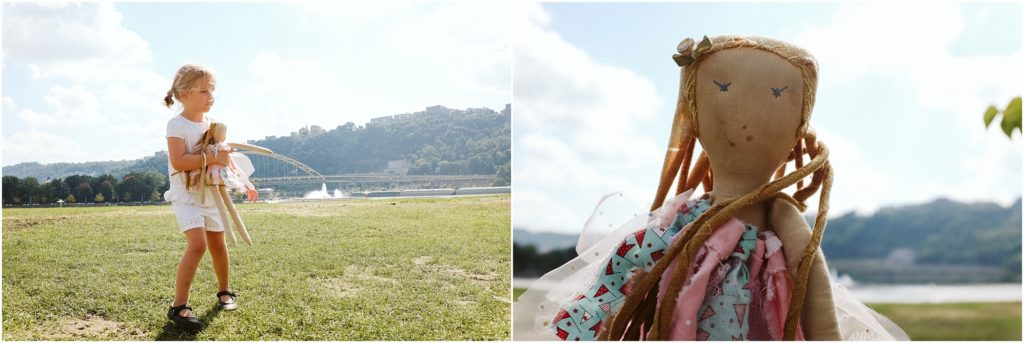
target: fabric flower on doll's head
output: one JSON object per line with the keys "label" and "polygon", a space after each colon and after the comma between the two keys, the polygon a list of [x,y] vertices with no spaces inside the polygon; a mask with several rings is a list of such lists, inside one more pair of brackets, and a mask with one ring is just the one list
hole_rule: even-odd
{"label": "fabric flower on doll's head", "polygon": [[704,53],[711,48],[712,43],[708,37],[704,36],[701,42],[694,49],[694,40],[691,38],[686,38],[678,45],[677,50],[678,52],[672,56],[673,60],[681,67],[688,66],[698,59]]}

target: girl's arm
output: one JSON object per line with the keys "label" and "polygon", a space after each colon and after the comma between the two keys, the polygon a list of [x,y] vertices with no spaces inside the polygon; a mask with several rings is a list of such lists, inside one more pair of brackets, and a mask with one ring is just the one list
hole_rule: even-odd
{"label": "girl's arm", "polygon": [[212,153],[205,152],[188,155],[184,139],[177,137],[167,137],[169,159],[172,167],[176,170],[183,171],[199,169],[202,167],[203,159],[202,155],[206,155],[207,166],[217,164],[223,166],[230,164],[230,159],[229,154],[219,154],[215,157]]}

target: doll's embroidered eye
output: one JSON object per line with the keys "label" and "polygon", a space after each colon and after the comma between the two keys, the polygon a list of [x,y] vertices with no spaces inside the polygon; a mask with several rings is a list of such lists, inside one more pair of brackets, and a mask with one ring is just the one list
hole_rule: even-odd
{"label": "doll's embroidered eye", "polygon": [[788,88],[788,85],[785,86],[781,88],[776,88],[772,87],[771,90],[773,94],[773,96],[777,98],[777,97],[781,96],[781,93]]}
{"label": "doll's embroidered eye", "polygon": [[713,80],[713,81],[716,85],[720,87],[720,91],[723,92],[727,92],[728,90],[728,88],[731,84],[731,82],[725,83],[724,84],[717,81],[718,80]]}

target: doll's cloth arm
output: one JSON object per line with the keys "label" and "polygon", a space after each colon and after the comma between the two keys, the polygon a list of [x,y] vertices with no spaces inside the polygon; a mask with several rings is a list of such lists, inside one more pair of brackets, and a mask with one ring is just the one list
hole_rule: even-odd
{"label": "doll's cloth arm", "polygon": [[[834,301],[832,296],[829,272],[822,252],[819,248],[815,254],[810,272],[801,319],[805,336],[809,340],[841,340]],[[811,237],[811,231],[795,206],[781,199],[775,199],[772,204],[769,220],[777,235],[783,243],[783,248],[789,269],[793,276],[797,272],[801,257]]]}

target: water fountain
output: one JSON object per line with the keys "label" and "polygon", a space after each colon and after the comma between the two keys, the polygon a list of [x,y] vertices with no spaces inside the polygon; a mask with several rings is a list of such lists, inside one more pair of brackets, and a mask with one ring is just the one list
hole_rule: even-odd
{"label": "water fountain", "polygon": [[326,183],[323,183],[320,190],[312,191],[308,193],[304,196],[304,199],[331,199],[342,198],[343,194],[339,189],[335,189],[332,193],[327,191]]}

